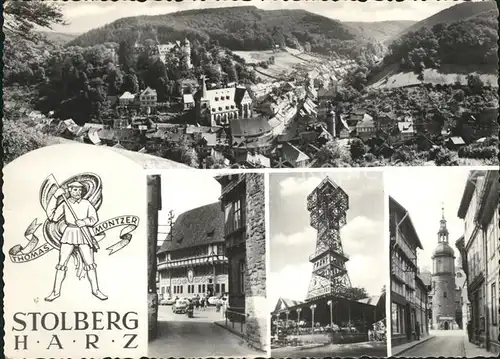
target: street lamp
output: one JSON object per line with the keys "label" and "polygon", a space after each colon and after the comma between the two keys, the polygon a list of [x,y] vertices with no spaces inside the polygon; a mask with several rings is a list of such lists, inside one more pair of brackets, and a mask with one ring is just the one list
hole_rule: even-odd
{"label": "street lamp", "polygon": [[312,304],[310,307],[310,308],[312,312],[312,333],[314,333],[314,325],[315,321],[314,320],[314,316],[315,310],[317,306],[316,304]]}
{"label": "street lamp", "polygon": [[297,313],[297,332],[300,336],[300,316],[302,308],[298,308],[296,309]]}
{"label": "street lamp", "polygon": [[330,324],[332,331],[333,329],[333,316],[332,307],[333,303],[332,300],[328,300],[327,304],[329,305],[330,309]]}
{"label": "street lamp", "polygon": [[213,252],[212,252],[211,256],[208,259],[209,262],[211,262],[213,269],[213,288],[212,286],[213,291],[212,295],[215,296],[216,294],[215,290],[216,282],[216,264],[217,264],[219,259],[218,255]]}

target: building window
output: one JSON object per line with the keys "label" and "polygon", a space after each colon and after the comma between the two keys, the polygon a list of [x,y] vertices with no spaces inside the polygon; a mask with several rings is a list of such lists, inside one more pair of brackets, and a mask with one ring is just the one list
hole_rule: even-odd
{"label": "building window", "polygon": [[222,294],[226,292],[225,287],[225,283],[222,283],[221,286],[221,290]]}
{"label": "building window", "polygon": [[444,299],[445,298],[447,298],[447,292],[443,292]]}
{"label": "building window", "polygon": [[398,306],[396,303],[392,303],[391,310],[391,315],[392,329],[392,333],[394,334],[398,334],[400,333],[399,320],[398,316],[399,314]]}
{"label": "building window", "polygon": [[239,229],[243,226],[242,224],[244,219],[243,217],[242,204],[240,199],[225,206],[225,220],[226,221],[225,232],[226,235],[231,233]]}
{"label": "building window", "polygon": [[234,229],[239,229],[241,226],[241,201],[239,200],[235,202],[234,203]]}
{"label": "building window", "polygon": [[246,267],[245,262],[246,261],[241,260],[239,263],[239,289],[241,294],[245,293],[245,276],[246,278],[245,271]]}
{"label": "building window", "polygon": [[202,293],[205,293],[206,292],[205,288],[205,284],[203,284],[202,287]]}
{"label": "building window", "polygon": [[491,286],[491,303],[492,301],[491,308],[491,317],[492,325],[497,325],[498,319],[498,315],[497,304],[498,306],[497,300],[496,287],[496,283],[492,283]]}
{"label": "building window", "polygon": [[220,292],[220,284],[218,283],[216,283],[215,288],[215,292],[218,293]]}

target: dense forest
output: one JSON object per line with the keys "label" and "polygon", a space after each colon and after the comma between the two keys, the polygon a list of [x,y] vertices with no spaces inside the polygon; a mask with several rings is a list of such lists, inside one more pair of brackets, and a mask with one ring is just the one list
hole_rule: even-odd
{"label": "dense forest", "polygon": [[407,20],[396,20],[392,21],[387,21],[365,22],[342,22],[350,27],[363,34],[364,37],[369,38],[373,38],[382,44],[390,42],[406,29],[416,23],[415,21]]}
{"label": "dense forest", "polygon": [[121,19],[105,26],[88,32],[71,41],[68,45],[90,46],[107,42],[121,42],[131,37],[139,43],[148,38],[154,39],[161,44],[176,40],[181,40],[186,37],[192,41],[196,39],[202,44],[214,39],[223,47],[233,50],[268,50],[277,45],[298,48],[302,46],[310,46],[311,51],[323,54],[335,54],[355,57],[363,53],[380,54],[381,48],[376,41],[354,28],[345,25],[338,21],[302,10],[280,10],[266,11],[251,6],[210,9],[190,10],[163,15],[130,17]]}
{"label": "dense forest", "polygon": [[498,23],[496,11],[487,11],[478,16],[474,16],[468,19],[447,23],[438,23],[431,28],[421,27],[415,31],[406,33],[392,43],[389,48],[389,53],[384,59],[384,64],[399,64],[402,71],[408,70],[418,72],[426,68],[439,68],[443,65],[454,65],[475,70],[480,70],[492,72],[498,72],[498,57],[497,53],[498,47]]}
{"label": "dense forest", "polygon": [[390,40],[394,40],[408,33],[417,31],[423,28],[431,29],[434,26],[440,24],[449,24],[458,21],[464,21],[475,18],[483,18],[492,16],[496,18],[498,17],[498,12],[496,2],[492,0],[487,1],[462,1],[433,15],[410,26],[394,36]]}
{"label": "dense forest", "polygon": [[[163,63],[155,51],[155,41],[147,40],[144,46],[137,48],[132,43],[123,41],[119,44],[109,43],[84,48],[75,46],[53,50],[45,59],[28,62],[19,62],[5,71],[4,80],[6,85],[17,85],[32,86],[36,89],[33,103],[35,107],[45,113],[54,110],[59,118],[71,118],[78,123],[84,123],[93,120],[98,122],[110,115],[109,96],[118,96],[127,91],[135,93],[149,86],[157,91],[159,102],[166,102],[172,97],[180,97],[183,93],[181,79],[197,79],[204,74],[211,82],[224,84],[231,81],[251,82],[256,80],[254,71],[234,60],[231,51],[223,52],[216,42],[203,45],[195,40],[191,47],[192,69],[185,68],[181,53],[168,53]],[[117,62],[113,57],[115,52],[118,56]]]}

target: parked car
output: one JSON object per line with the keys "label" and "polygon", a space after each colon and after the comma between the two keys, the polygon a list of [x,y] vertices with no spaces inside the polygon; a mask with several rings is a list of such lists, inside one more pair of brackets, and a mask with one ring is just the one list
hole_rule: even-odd
{"label": "parked car", "polygon": [[186,313],[189,304],[189,300],[182,298],[183,299],[178,299],[173,306],[172,309],[175,314],[181,314]]}
{"label": "parked car", "polygon": [[167,298],[165,298],[160,300],[159,303],[161,305],[171,305],[175,304],[176,300],[175,298],[171,297]]}
{"label": "parked car", "polygon": [[225,295],[217,296],[213,296],[208,298],[208,304],[211,305],[217,305],[217,303],[221,304],[228,299],[227,294],[223,294]]}
{"label": "parked car", "polygon": [[216,305],[220,299],[218,299],[220,298],[216,296],[212,296],[208,298],[208,304],[211,305]]}

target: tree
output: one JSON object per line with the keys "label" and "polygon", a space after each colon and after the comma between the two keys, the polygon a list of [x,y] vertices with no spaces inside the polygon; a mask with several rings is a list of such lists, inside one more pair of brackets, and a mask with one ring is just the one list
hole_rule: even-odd
{"label": "tree", "polygon": [[137,76],[133,73],[128,73],[123,77],[122,92],[128,91],[133,94],[137,93],[139,90],[139,84]]}
{"label": "tree", "polygon": [[65,23],[61,10],[60,5],[56,4],[39,1],[22,1],[6,0],[4,3],[4,31],[9,39],[13,40],[21,38],[27,40],[35,42],[41,40],[41,34],[33,31],[35,27],[39,27],[51,29],[53,25],[59,24],[64,25]]}
{"label": "tree", "polygon": [[467,84],[470,90],[473,94],[481,94],[484,86],[484,84],[479,75],[475,74],[469,74],[467,77]]}
{"label": "tree", "polygon": [[366,152],[367,152],[364,144],[362,140],[357,138],[356,138],[351,141],[351,142],[349,150],[350,149],[351,156],[353,160],[357,160],[361,159]]}
{"label": "tree", "polygon": [[461,89],[459,89],[455,91],[453,95],[453,99],[459,103],[463,102],[465,99],[465,94],[463,90]]}
{"label": "tree", "polygon": [[4,41],[3,53],[4,69],[4,78],[8,79],[12,73],[18,73],[17,69],[20,64],[24,64],[35,61],[44,56],[43,52],[37,45],[43,41],[50,44],[40,31],[35,31],[35,28],[43,28],[52,29],[52,26],[57,24],[61,25],[65,24],[61,10],[59,5],[52,2],[6,0],[4,3],[4,12],[3,31],[5,36]]}
{"label": "tree", "polygon": [[15,120],[5,112],[3,124],[3,157],[4,165],[21,156],[29,152],[48,145],[50,144],[49,137],[32,127],[27,126],[24,122]]}
{"label": "tree", "polygon": [[316,155],[317,158],[321,164],[328,164],[332,165],[336,167],[340,167],[350,160],[349,158],[349,154],[344,151],[338,144],[337,140],[332,140],[323,145],[319,150]]}
{"label": "tree", "polygon": [[342,294],[346,297],[356,301],[361,299],[368,298],[369,296],[365,288],[359,287],[349,287],[351,288],[346,288]]}
{"label": "tree", "polygon": [[132,69],[133,65],[133,47],[131,41],[127,41],[125,40],[120,42],[118,52],[118,57],[119,63],[123,71],[128,72]]}

